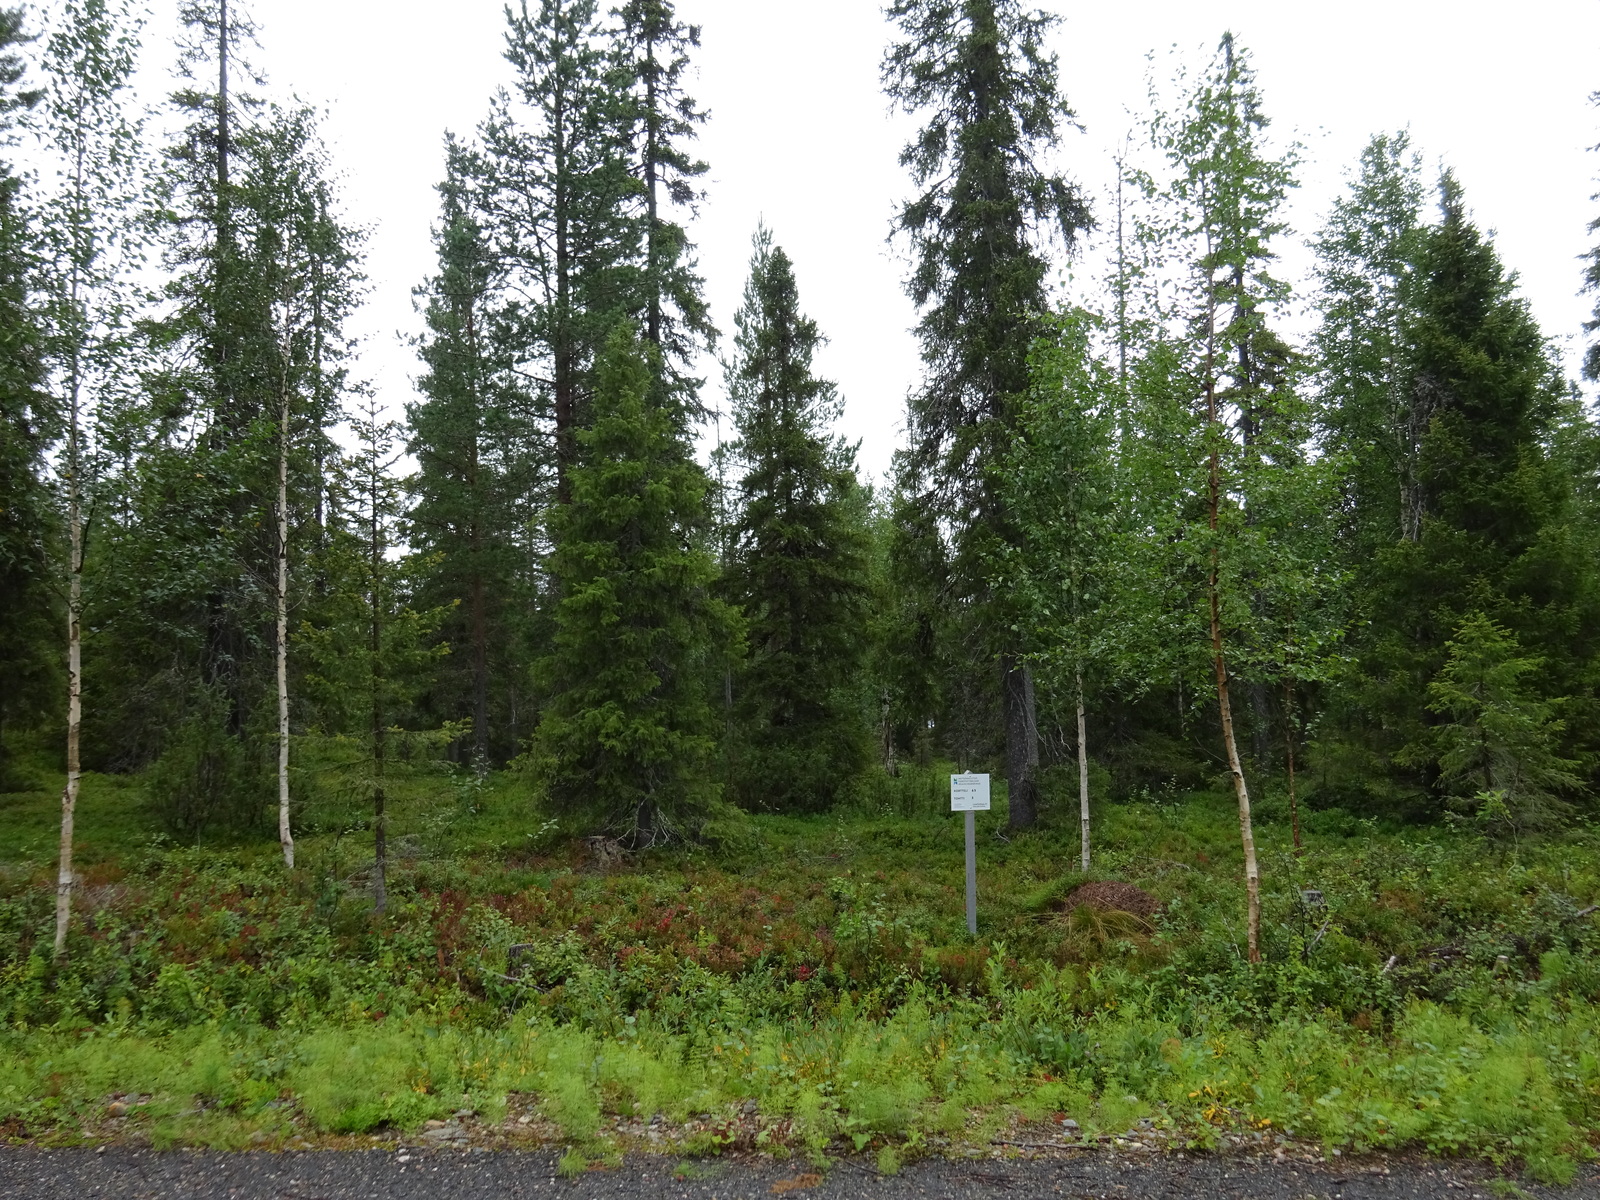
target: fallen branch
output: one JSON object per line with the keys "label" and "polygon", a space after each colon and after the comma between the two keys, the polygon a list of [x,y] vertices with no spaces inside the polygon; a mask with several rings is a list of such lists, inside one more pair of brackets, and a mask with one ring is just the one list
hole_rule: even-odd
{"label": "fallen branch", "polygon": [[1073,1143],[1053,1142],[1030,1142],[1002,1139],[991,1139],[991,1144],[1024,1148],[1051,1149],[1060,1149],[1073,1148]]}

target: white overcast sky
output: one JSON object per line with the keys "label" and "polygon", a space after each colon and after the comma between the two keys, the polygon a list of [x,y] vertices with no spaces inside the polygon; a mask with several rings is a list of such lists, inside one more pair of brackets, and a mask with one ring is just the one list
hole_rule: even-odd
{"label": "white overcast sky", "polygon": [[[1146,54],[1203,60],[1228,28],[1252,50],[1275,136],[1302,140],[1306,159],[1292,215],[1297,233],[1313,233],[1365,141],[1374,132],[1407,127],[1426,162],[1455,168],[1479,224],[1493,230],[1547,334],[1564,340],[1572,364],[1590,303],[1576,294],[1600,156],[1600,123],[1586,96],[1599,87],[1600,5],[1593,1],[1347,0],[1339,4],[1154,0],[1089,4],[1044,0],[1063,19],[1054,36],[1064,90],[1085,129],[1065,138],[1060,161],[1089,194],[1101,197],[1114,177],[1111,153],[1145,105]],[[795,262],[804,306],[830,340],[820,364],[846,397],[845,433],[862,441],[861,464],[880,479],[900,436],[905,395],[918,375],[913,311],[900,286],[905,264],[885,241],[892,209],[909,187],[895,159],[911,125],[891,114],[879,88],[878,63],[892,32],[875,0],[679,0],[679,15],[704,29],[693,93],[710,115],[699,144],[710,171],[693,233],[716,324],[731,332],[755,224],[763,218]],[[450,5],[399,0],[253,0],[262,48],[253,55],[275,94],[293,93],[328,110],[325,132],[341,170],[349,216],[371,229],[368,264],[372,293],[354,328],[364,340],[362,372],[396,410],[410,397],[415,359],[400,336],[418,329],[409,290],[433,269],[430,236],[444,130],[470,134],[507,70],[500,56],[503,15],[500,0],[458,0]],[[167,88],[174,0],[158,0],[146,40],[144,88]],[[1303,290],[1307,256],[1285,244],[1285,268]],[[720,373],[708,362],[708,400],[720,396]]]}

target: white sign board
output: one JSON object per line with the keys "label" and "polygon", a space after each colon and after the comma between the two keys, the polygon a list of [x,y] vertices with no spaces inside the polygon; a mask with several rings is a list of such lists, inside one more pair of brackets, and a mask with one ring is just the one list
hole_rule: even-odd
{"label": "white sign board", "polygon": [[952,774],[951,778],[951,812],[970,811],[989,811],[991,807],[990,800],[990,776],[986,774]]}

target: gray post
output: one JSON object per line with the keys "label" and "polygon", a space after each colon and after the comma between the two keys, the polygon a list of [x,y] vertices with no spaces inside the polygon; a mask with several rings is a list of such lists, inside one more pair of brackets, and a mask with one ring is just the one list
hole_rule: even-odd
{"label": "gray post", "polygon": [[969,934],[976,935],[977,930],[976,911],[975,821],[975,813],[969,810],[964,813],[965,819],[966,904],[967,924]]}

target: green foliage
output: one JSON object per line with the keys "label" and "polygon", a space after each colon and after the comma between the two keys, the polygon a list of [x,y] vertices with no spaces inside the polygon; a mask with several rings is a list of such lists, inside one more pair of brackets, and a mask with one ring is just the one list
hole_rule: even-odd
{"label": "green foliage", "polygon": [[[967,644],[948,656],[961,664],[998,655],[1002,681],[999,695],[1014,822],[1020,829],[1037,819],[1035,775],[1039,755],[1033,680],[1021,657],[1028,651],[1006,606],[1006,591],[991,588],[991,559],[1003,548],[1017,546],[1019,535],[998,496],[993,471],[1015,431],[1019,403],[1028,386],[1027,358],[1045,302],[1047,263],[1034,238],[1059,236],[1070,250],[1091,221],[1083,195],[1063,175],[1046,170],[1041,161],[1075,117],[1060,93],[1056,60],[1043,44],[1053,19],[1010,0],[896,0],[886,9],[901,35],[882,59],[883,86],[893,102],[924,123],[900,155],[918,193],[896,213],[895,230],[906,237],[912,259],[906,290],[921,313],[917,329],[927,373],[907,404],[908,445],[897,465],[903,502],[924,509],[921,520],[949,542],[945,595],[977,610],[959,631]],[[972,738],[959,746],[964,759]]]}
{"label": "green foliage", "polygon": [[[35,726],[49,709],[57,681],[54,663],[57,625],[51,587],[51,557],[57,521],[45,482],[45,450],[53,431],[55,413],[43,389],[43,328],[29,294],[32,241],[37,236],[22,205],[22,181],[11,172],[10,163],[0,162],[0,673],[9,683],[0,693],[0,787],[13,773],[10,738],[19,727]],[[0,137],[10,134],[18,112],[38,102],[39,92],[17,90],[26,70],[18,48],[31,40],[23,30],[24,9],[0,9]]]}
{"label": "green foliage", "polygon": [[797,287],[789,259],[764,228],[757,231],[743,306],[736,316],[736,355],[728,365],[728,391],[733,403],[737,440],[729,449],[744,473],[738,484],[724,588],[746,621],[746,656],[735,677],[735,793],[746,808],[794,811],[831,807],[845,793],[868,760],[868,744],[861,683],[868,599],[869,501],[855,475],[852,450],[828,431],[841,410],[834,386],[812,375],[812,358],[821,339],[814,322],[799,313]]}
{"label": "green foliage", "polygon": [[[1346,220],[1398,226],[1385,244],[1368,251],[1362,274],[1387,281],[1399,342],[1382,381],[1387,415],[1364,415],[1358,392],[1335,393],[1337,421],[1387,427],[1396,446],[1386,488],[1401,499],[1397,522],[1373,514],[1356,595],[1364,627],[1356,644],[1359,666],[1340,693],[1341,724],[1385,765],[1409,767],[1415,784],[1453,783],[1460,773],[1431,756],[1433,732],[1423,718],[1430,685],[1447,666],[1449,640],[1476,614],[1511,634],[1529,656],[1545,660],[1529,698],[1547,702],[1584,693],[1594,657],[1596,582],[1588,533],[1576,510],[1570,461],[1550,450],[1563,416],[1561,388],[1542,337],[1490,242],[1471,224],[1459,186],[1447,173],[1441,183],[1439,224],[1408,230],[1398,193],[1412,194],[1398,163],[1372,160]],[[1557,757],[1582,760],[1594,738],[1593,714],[1580,703],[1554,743]]]}
{"label": "green foliage", "polygon": [[571,477],[572,502],[552,512],[550,569],[557,594],[552,652],[540,665],[539,681],[548,699],[535,738],[533,760],[547,784],[553,809],[586,829],[612,830],[645,844],[693,834],[717,809],[720,789],[711,771],[718,723],[710,702],[713,673],[724,660],[734,629],[733,614],[709,592],[716,567],[695,536],[706,522],[706,479],[677,432],[674,413],[648,402],[656,361],[627,326],[618,326],[606,348],[593,401],[593,425],[579,434],[583,454]]}
{"label": "green foliage", "polygon": [[618,119],[618,135],[630,160],[627,168],[642,204],[636,218],[635,242],[643,247],[636,271],[638,299],[627,307],[639,322],[643,339],[659,349],[662,391],[692,409],[698,381],[687,374],[698,341],[716,336],[692,255],[694,248],[683,225],[668,214],[694,204],[701,196],[697,189],[709,166],[691,155],[689,145],[707,115],[685,91],[685,78],[691,66],[690,52],[700,47],[700,27],[681,23],[670,0],[627,0],[612,11],[617,23],[607,36],[621,76],[611,82]]}
{"label": "green foliage", "polygon": [[[147,789],[166,831],[184,842],[199,842],[206,833],[236,834],[246,831],[259,831],[272,794],[269,774],[263,758],[229,728],[228,704],[220,689],[200,687],[189,702],[187,718],[167,737],[163,753],[147,773]],[[265,745],[265,738],[253,744]]]}
{"label": "green foliage", "polygon": [[408,405],[409,447],[418,464],[404,523],[415,561],[420,605],[448,609],[439,635],[451,652],[438,666],[423,703],[437,720],[471,720],[473,755],[503,761],[518,753],[514,723],[518,705],[527,706],[526,617],[520,616],[533,601],[522,542],[549,483],[532,448],[539,440],[534,400],[511,372],[506,320],[495,293],[499,280],[482,223],[482,198],[473,190],[469,152],[453,140],[447,143],[447,179],[440,187],[442,209],[436,236],[440,271],[424,288],[428,333],[417,345],[426,369],[419,382],[423,400]]}
{"label": "green foliage", "polygon": [[1542,665],[1539,659],[1518,655],[1517,639],[1480,612],[1468,616],[1446,647],[1449,657],[1438,677],[1429,686],[1429,709],[1449,718],[1449,723],[1432,732],[1443,783],[1460,798],[1469,795],[1483,804],[1480,816],[1517,830],[1550,826],[1566,809],[1559,796],[1582,786],[1574,772],[1579,764],[1559,757],[1554,744],[1563,727],[1553,716],[1553,705],[1532,693],[1530,675],[1536,675]]}

